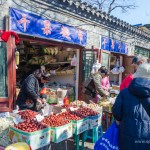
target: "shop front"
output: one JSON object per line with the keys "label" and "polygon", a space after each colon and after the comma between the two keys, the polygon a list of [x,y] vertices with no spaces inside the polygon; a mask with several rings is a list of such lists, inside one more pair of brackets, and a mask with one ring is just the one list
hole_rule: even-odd
{"label": "shop front", "polygon": [[128,45],[125,43],[120,41],[105,37],[100,37],[100,47],[101,53],[100,58],[102,66],[104,66],[108,69],[110,73],[109,75],[111,84],[114,85],[118,85],[122,82],[123,74],[124,70],[125,72],[124,63],[124,58],[128,53]]}
{"label": "shop front", "polygon": [[36,15],[12,8],[10,8],[10,30],[18,34],[20,41],[18,45],[15,45],[15,37],[11,35],[7,43],[3,42],[2,47],[6,48],[5,44],[7,44],[7,50],[3,51],[4,54],[1,53],[2,56],[5,56],[3,62],[3,76],[1,88],[5,91],[0,93],[1,111],[10,111],[12,108],[12,104],[16,98],[20,89],[21,85],[23,81],[32,71],[34,69],[39,66],[43,66],[46,70],[46,74],[50,74],[50,78],[42,79],[42,83],[46,86],[48,90],[48,94],[47,98],[50,103],[62,103],[63,97],[68,96],[71,101],[78,98],[80,91],[80,84],[82,79],[80,70],[81,70],[81,51],[86,44],[87,36],[86,31],[74,28],[74,27],[44,18]]}

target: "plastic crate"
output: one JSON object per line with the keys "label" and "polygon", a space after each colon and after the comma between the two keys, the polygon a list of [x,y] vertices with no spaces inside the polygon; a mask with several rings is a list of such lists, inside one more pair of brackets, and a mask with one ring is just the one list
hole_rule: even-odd
{"label": "plastic crate", "polygon": [[51,136],[51,141],[55,143],[58,143],[67,139],[73,136],[72,131],[72,123],[68,123],[70,124],[67,124],[63,126],[55,127],[51,127],[51,132],[50,130]]}
{"label": "plastic crate", "polygon": [[101,116],[103,116],[99,114],[99,115],[94,116],[90,116],[88,117],[89,121],[89,129],[92,129],[97,126],[101,125]]}
{"label": "plastic crate", "polygon": [[9,137],[12,142],[13,143],[20,142],[24,142],[31,146],[31,147],[33,150],[38,149],[49,144],[50,144],[50,128],[45,128],[45,129],[33,132],[26,132],[13,127],[10,127],[9,132]]}
{"label": "plastic crate", "polygon": [[72,122],[73,130],[73,134],[77,135],[84,132],[85,131],[89,129],[89,120],[90,119],[86,118],[78,121],[70,121]]}

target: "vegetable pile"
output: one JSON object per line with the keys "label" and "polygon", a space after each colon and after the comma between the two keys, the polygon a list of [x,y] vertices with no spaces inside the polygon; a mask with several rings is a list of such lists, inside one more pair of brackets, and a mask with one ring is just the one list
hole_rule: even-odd
{"label": "vegetable pile", "polygon": [[71,122],[69,120],[64,118],[64,117],[57,115],[49,115],[51,116],[46,117],[42,120],[42,124],[43,123],[49,126],[54,127],[62,126]]}
{"label": "vegetable pile", "polygon": [[64,112],[60,114],[57,116],[68,119],[69,120],[73,120],[77,121],[78,120],[82,120],[83,118],[76,115],[75,113],[71,112],[72,113],[68,112]]}
{"label": "vegetable pile", "polygon": [[9,126],[13,126],[14,124],[13,119],[8,117],[9,118],[1,118],[0,116],[0,145],[5,147],[11,144],[11,143],[8,138],[9,130]]}
{"label": "vegetable pile", "polygon": [[79,116],[85,118],[89,116],[94,116],[98,115],[98,113],[89,108],[83,107],[81,108],[80,108],[77,110],[73,112],[77,114],[77,116]]}
{"label": "vegetable pile", "polygon": [[48,127],[47,125],[40,123],[35,120],[31,119],[32,120],[27,120],[24,122],[18,123],[20,124],[15,125],[15,128],[28,132],[32,132],[36,131],[41,130]]}
{"label": "vegetable pile", "polygon": [[29,110],[24,110],[26,111],[22,111],[18,113],[21,117],[21,119],[25,120],[32,119],[39,113]]}

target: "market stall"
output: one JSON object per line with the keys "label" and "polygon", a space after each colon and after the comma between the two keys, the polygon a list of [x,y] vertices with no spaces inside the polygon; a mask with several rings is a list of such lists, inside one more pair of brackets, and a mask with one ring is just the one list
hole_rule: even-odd
{"label": "market stall", "polygon": [[123,62],[124,62],[124,55],[127,55],[128,53],[128,45],[125,43],[121,41],[116,40],[106,37],[101,37],[100,40],[101,57],[101,59],[100,57],[102,65],[106,67],[110,72],[109,77],[110,75],[110,81],[112,84],[113,85],[119,85],[122,81],[123,73],[125,70]]}
{"label": "market stall", "polygon": [[[5,147],[12,143],[20,142],[24,142],[30,145],[33,150],[38,149],[47,145],[50,145],[52,141],[53,142],[56,143],[60,143],[74,136],[75,141],[76,145],[76,149],[79,150],[79,135],[83,133],[83,145],[84,147],[84,142],[86,139],[84,134],[90,130],[91,130],[97,127],[101,126],[101,124],[102,108],[97,105],[92,103],[88,104],[82,101],[77,100],[68,105],[57,105],[53,107],[49,107],[48,113],[46,117],[44,114],[44,116],[37,112],[31,111],[32,110],[17,111],[17,110],[12,113],[6,112],[8,113],[1,113],[1,128],[0,137],[1,135],[0,141],[1,145]],[[96,136],[96,132],[94,136]]]}

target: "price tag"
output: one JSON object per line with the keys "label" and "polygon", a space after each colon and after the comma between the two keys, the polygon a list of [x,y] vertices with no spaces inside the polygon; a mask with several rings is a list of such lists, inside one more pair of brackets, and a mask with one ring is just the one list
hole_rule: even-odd
{"label": "price tag", "polygon": [[66,109],[61,109],[62,112],[66,112]]}
{"label": "price tag", "polygon": [[9,117],[10,116],[9,112],[4,112],[6,113],[0,113],[0,117]]}
{"label": "price tag", "polygon": [[42,115],[38,114],[37,116],[36,114],[36,118],[38,122],[42,121],[44,118]]}
{"label": "price tag", "polygon": [[79,108],[70,107],[70,110],[73,111],[77,110]]}
{"label": "price tag", "polygon": [[70,107],[70,110],[72,111],[76,110],[72,107]]}
{"label": "price tag", "polygon": [[24,122],[23,121],[21,118],[21,116],[16,116],[18,117],[13,118],[13,120],[15,124],[19,124],[20,122]]}

